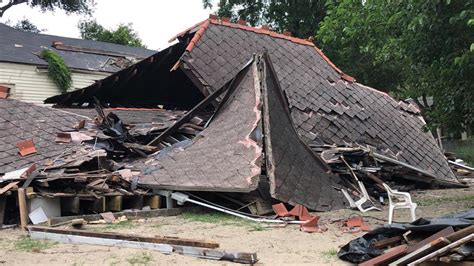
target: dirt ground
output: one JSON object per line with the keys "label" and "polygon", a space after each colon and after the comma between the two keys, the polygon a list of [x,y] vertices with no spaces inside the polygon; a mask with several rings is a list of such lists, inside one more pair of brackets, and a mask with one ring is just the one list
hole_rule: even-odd
{"label": "dirt ground", "polygon": [[[341,210],[319,214],[321,218],[320,223],[328,227],[326,232],[312,234],[300,232],[298,226],[290,225],[284,228],[270,228],[221,214],[185,214],[175,217],[160,217],[146,220],[128,221],[117,224],[103,225],[86,225],[84,229],[105,232],[118,232],[136,234],[147,236],[173,236],[197,239],[213,240],[220,243],[220,249],[245,252],[256,252],[260,260],[258,264],[265,265],[310,265],[348,265],[336,258],[336,253],[339,247],[354,238],[363,234],[344,233],[339,223],[329,223],[334,219],[343,219],[355,214],[362,214],[351,210]],[[63,244],[29,239],[24,232],[18,229],[5,229],[0,232],[0,264],[9,265],[164,265],[229,265],[234,263],[208,260],[175,254],[171,255],[165,255],[158,252],[124,248],[100,246]],[[463,189],[437,190],[412,192],[413,200],[418,203],[417,217],[434,217],[458,212],[474,207],[474,189]],[[376,211],[365,213],[366,219],[373,227],[384,222],[378,219],[386,219],[388,215],[386,208],[382,213]],[[408,221],[408,211],[401,210],[394,216],[396,221]]]}

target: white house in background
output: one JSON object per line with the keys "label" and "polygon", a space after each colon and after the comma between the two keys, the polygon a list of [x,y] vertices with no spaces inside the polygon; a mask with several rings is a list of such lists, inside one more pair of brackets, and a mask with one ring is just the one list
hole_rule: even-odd
{"label": "white house in background", "polygon": [[9,97],[29,102],[42,103],[45,98],[61,93],[57,87],[48,77],[47,62],[38,56],[43,49],[51,49],[61,56],[72,71],[72,78],[73,82],[71,90],[86,87],[94,82],[122,69],[137,61],[156,53],[152,50],[94,41],[34,33],[21,31],[0,23],[0,85],[9,88]]}

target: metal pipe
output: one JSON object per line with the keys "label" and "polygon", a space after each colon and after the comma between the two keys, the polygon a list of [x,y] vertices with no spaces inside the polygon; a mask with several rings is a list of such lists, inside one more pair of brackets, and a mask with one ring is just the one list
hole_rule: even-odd
{"label": "metal pipe", "polygon": [[474,171],[474,168],[469,166],[465,165],[449,160],[448,159],[448,163],[459,167],[467,170]]}
{"label": "metal pipe", "polygon": [[178,201],[179,204],[183,204],[184,202],[188,202],[208,208],[221,212],[241,218],[260,223],[262,222],[266,223],[295,224],[301,224],[305,222],[306,221],[286,221],[274,219],[255,218],[249,217],[245,215],[231,211],[215,206],[195,200],[189,198],[189,196],[179,192],[175,192],[171,194],[172,198]]}
{"label": "metal pipe", "polygon": [[438,177],[431,173],[422,169],[403,162],[397,160],[377,153],[373,153],[373,156],[377,159],[378,159],[389,162],[399,165],[403,166],[410,169],[426,175],[433,178],[438,179]]}

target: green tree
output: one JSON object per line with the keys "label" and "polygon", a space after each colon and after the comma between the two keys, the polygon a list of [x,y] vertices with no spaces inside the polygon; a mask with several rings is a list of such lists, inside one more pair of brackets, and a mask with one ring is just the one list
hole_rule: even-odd
{"label": "green tree", "polygon": [[84,20],[79,22],[78,27],[80,31],[82,38],[90,40],[100,41],[118,44],[136,47],[146,47],[142,42],[137,33],[132,27],[132,23],[126,24],[121,24],[115,29],[107,29],[98,23],[94,20]]}
{"label": "green tree", "polygon": [[43,31],[43,30],[40,29],[34,24],[30,21],[28,19],[24,18],[24,19],[18,21],[13,27],[13,28],[24,31],[28,32],[39,33]]}
{"label": "green tree", "polygon": [[[474,18],[474,1],[466,1],[434,0],[430,1],[400,0],[385,1],[367,0],[364,4],[359,0],[342,0],[340,1],[327,1],[327,16],[321,24],[317,37],[323,49],[336,64],[363,83],[386,91],[403,98],[410,97],[417,101],[431,127],[443,125],[454,132],[474,127]],[[433,105],[428,102],[429,96],[433,98]]]}
{"label": "green tree", "polygon": [[[221,17],[228,17],[235,21],[239,19],[247,21],[250,25],[255,26],[265,24],[269,25],[272,30],[282,32],[286,30],[291,32],[295,36],[305,38],[315,35],[319,27],[319,24],[325,16],[325,0],[277,0],[273,1],[263,0],[256,0],[252,1],[244,0],[220,0],[218,6],[217,15]],[[208,0],[203,0],[203,4],[205,8],[212,8],[212,3]]]}
{"label": "green tree", "polygon": [[2,17],[5,11],[16,5],[23,4],[33,7],[39,7],[43,11],[55,11],[56,9],[60,9],[65,11],[67,13],[90,14],[94,5],[94,0],[0,0],[0,17]]}

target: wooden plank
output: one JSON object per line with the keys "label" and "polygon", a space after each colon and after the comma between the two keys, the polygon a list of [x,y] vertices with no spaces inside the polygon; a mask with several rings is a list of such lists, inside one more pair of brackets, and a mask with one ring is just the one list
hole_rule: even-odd
{"label": "wooden plank", "polygon": [[377,241],[370,245],[370,247],[379,249],[396,244],[399,244],[402,239],[402,236],[395,236],[393,237],[384,239]]}
{"label": "wooden plank", "polygon": [[413,262],[408,264],[410,266],[417,265],[423,262],[442,255],[450,250],[470,241],[474,239],[474,234],[472,233],[451,243],[431,253],[426,255]]}
{"label": "wooden plank", "polygon": [[26,230],[26,229],[28,225],[28,214],[26,202],[26,198],[25,191],[23,188],[19,188],[17,192],[18,194],[19,211],[20,215],[20,223],[22,228]]}
{"label": "wooden plank", "polygon": [[[175,216],[180,214],[184,212],[189,212],[197,210],[195,207],[182,207],[184,208],[160,209],[145,211],[120,212],[113,213],[116,219],[122,216],[126,216],[127,219],[135,219],[156,217],[165,216]],[[48,219],[48,226],[54,226],[58,224],[62,223],[76,219],[83,219],[88,222],[93,221],[97,221],[103,218],[99,214],[88,214],[90,215],[69,216],[57,217],[53,217]]]}
{"label": "wooden plank", "polygon": [[407,250],[407,253],[410,253],[431,242],[432,241],[437,239],[441,237],[444,237],[453,233],[454,233],[454,230],[452,226],[450,226],[434,234],[429,237],[422,240],[416,244],[412,246],[409,246]]}
{"label": "wooden plank", "polygon": [[36,239],[43,239],[72,244],[87,244],[108,246],[119,247],[132,248],[153,250],[161,252],[165,254],[170,254],[174,252],[179,254],[215,260],[221,260],[244,263],[253,264],[258,261],[257,254],[255,253],[229,252],[221,250],[200,248],[198,247],[174,245],[165,244],[134,241],[117,239],[111,239],[95,237],[61,234],[52,233],[48,232],[30,231],[31,238]]}
{"label": "wooden plank", "polygon": [[0,195],[1,195],[18,185],[19,181],[15,181],[17,182],[12,182],[8,184],[2,188],[0,190]]}
{"label": "wooden plank", "polygon": [[473,234],[474,234],[474,225],[471,225],[467,227],[453,233],[445,237],[447,239],[452,242],[456,241],[468,235]]}
{"label": "wooden plank", "polygon": [[219,244],[216,242],[210,241],[189,239],[174,237],[161,236],[149,237],[127,234],[123,234],[115,232],[114,233],[100,232],[88,231],[72,229],[66,229],[54,228],[38,226],[32,226],[28,227],[29,231],[54,233],[56,234],[73,235],[99,238],[110,239],[123,240],[143,242],[164,244],[189,246],[207,248],[218,248]]}
{"label": "wooden plank", "polygon": [[389,250],[385,253],[381,255],[359,264],[359,266],[370,266],[385,265],[406,253],[407,245],[404,244],[393,248]]}
{"label": "wooden plank", "polygon": [[388,265],[405,265],[425,256],[434,251],[445,246],[450,242],[454,242],[466,236],[467,235],[474,234],[474,225],[465,228],[444,237],[440,237],[409,253],[403,257],[394,262]]}

